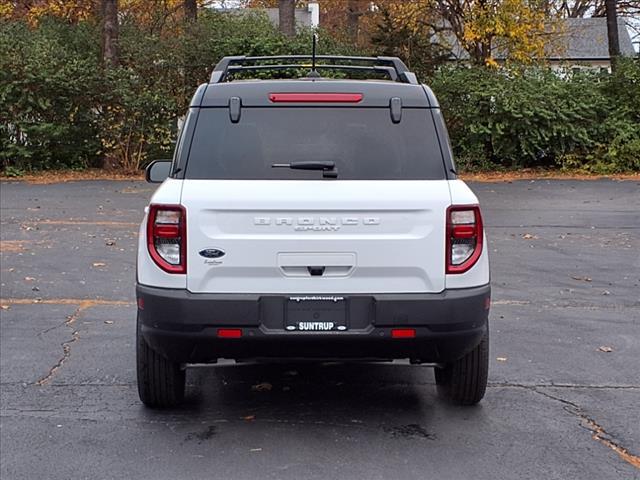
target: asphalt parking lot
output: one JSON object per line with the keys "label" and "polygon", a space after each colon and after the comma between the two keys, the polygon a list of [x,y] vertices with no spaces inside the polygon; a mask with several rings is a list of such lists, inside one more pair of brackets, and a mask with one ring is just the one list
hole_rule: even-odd
{"label": "asphalt parking lot", "polygon": [[149,411],[139,403],[136,392],[134,354],[135,314],[134,295],[136,230],[152,188],[145,183],[96,181],[45,185],[6,182],[1,185],[0,442],[2,479],[371,479],[640,479],[640,181],[567,181],[542,180],[470,184],[483,203],[491,256],[493,290],[490,386],[482,404],[471,408],[451,407],[437,399],[431,368],[391,364],[227,364],[190,370],[187,405],[171,411]]}

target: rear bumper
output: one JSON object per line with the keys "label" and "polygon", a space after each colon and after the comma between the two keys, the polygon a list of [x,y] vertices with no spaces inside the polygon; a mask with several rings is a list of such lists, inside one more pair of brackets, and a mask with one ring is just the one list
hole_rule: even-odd
{"label": "rear bumper", "polygon": [[[423,362],[447,362],[461,357],[477,345],[487,329],[490,293],[490,285],[466,289],[446,290],[437,294],[401,294],[345,295],[350,326],[347,332],[287,332],[284,328],[284,314],[289,295],[231,294],[194,294],[184,290],[156,288],[137,284],[138,314],[142,333],[150,346],[171,360],[182,363],[199,363],[212,362],[220,358],[240,359],[269,357],[280,358],[410,359]],[[243,330],[241,338],[218,338],[218,328],[233,328]],[[392,338],[391,331],[395,328],[411,328],[416,330],[415,338]]]}

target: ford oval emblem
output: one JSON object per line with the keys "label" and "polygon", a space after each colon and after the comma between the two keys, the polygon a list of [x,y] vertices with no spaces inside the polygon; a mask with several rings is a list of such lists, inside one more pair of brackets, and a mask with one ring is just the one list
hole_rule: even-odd
{"label": "ford oval emblem", "polygon": [[207,248],[202,250],[198,253],[203,257],[208,258],[219,258],[225,255],[225,252],[222,250],[214,248]]}

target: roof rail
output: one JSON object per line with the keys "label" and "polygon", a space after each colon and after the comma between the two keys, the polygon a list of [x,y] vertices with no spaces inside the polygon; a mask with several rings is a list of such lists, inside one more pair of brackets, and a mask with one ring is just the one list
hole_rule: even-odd
{"label": "roof rail", "polygon": [[[379,73],[385,73],[389,76],[390,80],[410,84],[418,84],[417,78],[398,57],[387,57],[383,56],[373,57],[324,55],[316,55],[315,60],[329,61],[333,63],[316,63],[315,69],[353,71],[367,71]],[[314,60],[312,55],[286,55],[281,56],[230,56],[222,58],[214,68],[209,83],[220,83],[228,81],[230,74],[245,71],[280,70],[312,67],[311,65],[299,62],[306,60]]]}

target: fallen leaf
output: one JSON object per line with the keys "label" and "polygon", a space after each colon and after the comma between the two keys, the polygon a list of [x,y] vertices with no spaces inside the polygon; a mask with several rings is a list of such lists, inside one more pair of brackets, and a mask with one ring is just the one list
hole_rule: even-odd
{"label": "fallen leaf", "polygon": [[272,385],[269,383],[265,382],[257,384],[251,387],[253,391],[269,391],[272,389]]}
{"label": "fallen leaf", "polygon": [[507,361],[507,357],[497,357],[496,360],[500,362],[505,362]]}
{"label": "fallen leaf", "polygon": [[578,281],[582,281],[591,282],[592,280],[591,278],[586,276],[582,277],[578,276],[573,276],[572,274],[571,278]]}
{"label": "fallen leaf", "polygon": [[106,246],[112,246],[116,245],[116,241],[114,240],[106,240],[105,243]]}
{"label": "fallen leaf", "polygon": [[102,262],[95,262],[91,265],[94,267],[105,267],[106,265],[106,263]]}
{"label": "fallen leaf", "polygon": [[606,296],[611,294],[611,292],[607,290],[604,290],[602,293],[602,295]]}
{"label": "fallen leaf", "polygon": [[523,237],[521,238],[526,239],[535,239],[539,238],[535,235],[529,233],[527,233],[521,236]]}
{"label": "fallen leaf", "polygon": [[602,352],[607,353],[613,352],[613,348],[609,346],[600,346],[598,349],[598,351]]}

